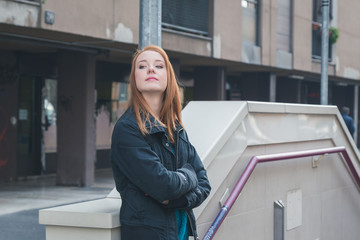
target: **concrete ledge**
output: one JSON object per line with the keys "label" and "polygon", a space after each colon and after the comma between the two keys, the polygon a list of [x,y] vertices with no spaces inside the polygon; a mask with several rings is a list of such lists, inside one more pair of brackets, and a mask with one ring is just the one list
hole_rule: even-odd
{"label": "concrete ledge", "polygon": [[46,240],[84,240],[82,239],[90,240],[120,240],[120,227],[112,229],[94,228],[72,227],[67,227],[47,225],[46,228]]}
{"label": "concrete ledge", "polygon": [[248,107],[248,111],[251,113],[282,113],[305,114],[309,114],[326,115],[335,114],[339,111],[338,110],[336,106],[326,105],[327,106],[322,105],[306,104],[294,104],[284,103],[262,102],[258,102],[248,101],[247,103]]}
{"label": "concrete ledge", "polygon": [[117,198],[106,198],[102,199],[79,203],[68,205],[45,209],[39,211],[39,223],[47,226],[60,226],[79,227],[94,228],[98,229],[100,228],[109,229],[116,228],[120,226],[119,217],[119,212],[121,204],[121,199]]}

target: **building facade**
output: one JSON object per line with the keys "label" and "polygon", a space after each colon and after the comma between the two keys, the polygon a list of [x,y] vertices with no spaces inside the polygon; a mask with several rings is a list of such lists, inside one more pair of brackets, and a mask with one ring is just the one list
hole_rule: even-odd
{"label": "building facade", "polygon": [[[131,58],[139,43],[140,1],[128,0],[74,0],[0,0],[0,182],[36,175],[56,173],[58,184],[87,186],[93,183],[94,168],[109,168],[109,152],[112,127],[126,108],[128,77],[130,70]],[[214,0],[162,1],[162,47],[168,52],[181,85],[184,105],[191,100],[243,100],[316,104],[320,104],[321,48],[321,0],[230,0],[226,1]],[[360,41],[359,0],[331,0],[330,5],[330,40],[328,68],[329,84],[329,104],[349,107],[357,127],[359,111],[360,49],[356,47]],[[354,138],[357,143],[358,135],[356,130]]]}

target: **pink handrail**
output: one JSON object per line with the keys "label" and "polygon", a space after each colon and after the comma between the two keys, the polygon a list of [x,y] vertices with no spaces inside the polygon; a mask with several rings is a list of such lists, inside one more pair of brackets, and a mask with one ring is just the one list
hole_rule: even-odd
{"label": "pink handrail", "polygon": [[354,166],[344,146],[340,147],[336,147],[310,150],[291,152],[286,153],[272,154],[257,156],[252,157],[249,162],[239,179],[227,200],[224,204],[219,213],[215,219],[205,235],[204,234],[203,240],[211,240],[214,236],[220,226],[235,202],[245,185],[253,171],[258,163],[269,162],[282,160],[286,160],[298,158],[321,155],[326,154],[341,153],[344,158],[350,172],[360,190],[360,179],[359,175]]}

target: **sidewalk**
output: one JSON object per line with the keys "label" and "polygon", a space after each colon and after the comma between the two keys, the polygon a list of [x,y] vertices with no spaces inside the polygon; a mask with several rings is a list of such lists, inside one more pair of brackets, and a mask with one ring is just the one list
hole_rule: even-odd
{"label": "sidewalk", "polygon": [[38,223],[38,213],[39,209],[79,202],[92,200],[106,197],[115,186],[111,169],[97,170],[95,174],[95,183],[90,187],[72,187],[56,186],[55,182],[56,180],[54,175],[35,178],[30,180],[5,183],[0,184],[0,240],[19,240],[23,239],[32,240],[45,240],[45,227]]}

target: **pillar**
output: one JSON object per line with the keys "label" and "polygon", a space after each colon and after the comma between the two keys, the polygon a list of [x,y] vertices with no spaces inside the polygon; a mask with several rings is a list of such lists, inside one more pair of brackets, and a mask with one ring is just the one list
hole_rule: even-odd
{"label": "pillar", "polygon": [[198,67],[195,69],[194,80],[195,78],[194,85],[194,100],[226,100],[226,91],[225,87],[226,81],[226,71],[225,67]]}
{"label": "pillar", "polygon": [[16,66],[16,61],[15,54],[10,54],[5,52],[1,52],[0,57],[0,182],[17,179],[17,150],[18,138],[17,134],[18,122],[18,91],[19,85],[18,74]]}
{"label": "pillar", "polygon": [[269,101],[272,102],[276,102],[276,74],[274,73],[270,73],[270,91],[269,95],[270,97]]}
{"label": "pillar", "polygon": [[96,149],[95,128],[95,56],[87,53],[67,51],[59,51],[58,58],[58,115],[57,120],[58,132],[57,147],[58,151],[57,168],[57,184],[64,185],[89,186],[94,182],[94,169]]}

